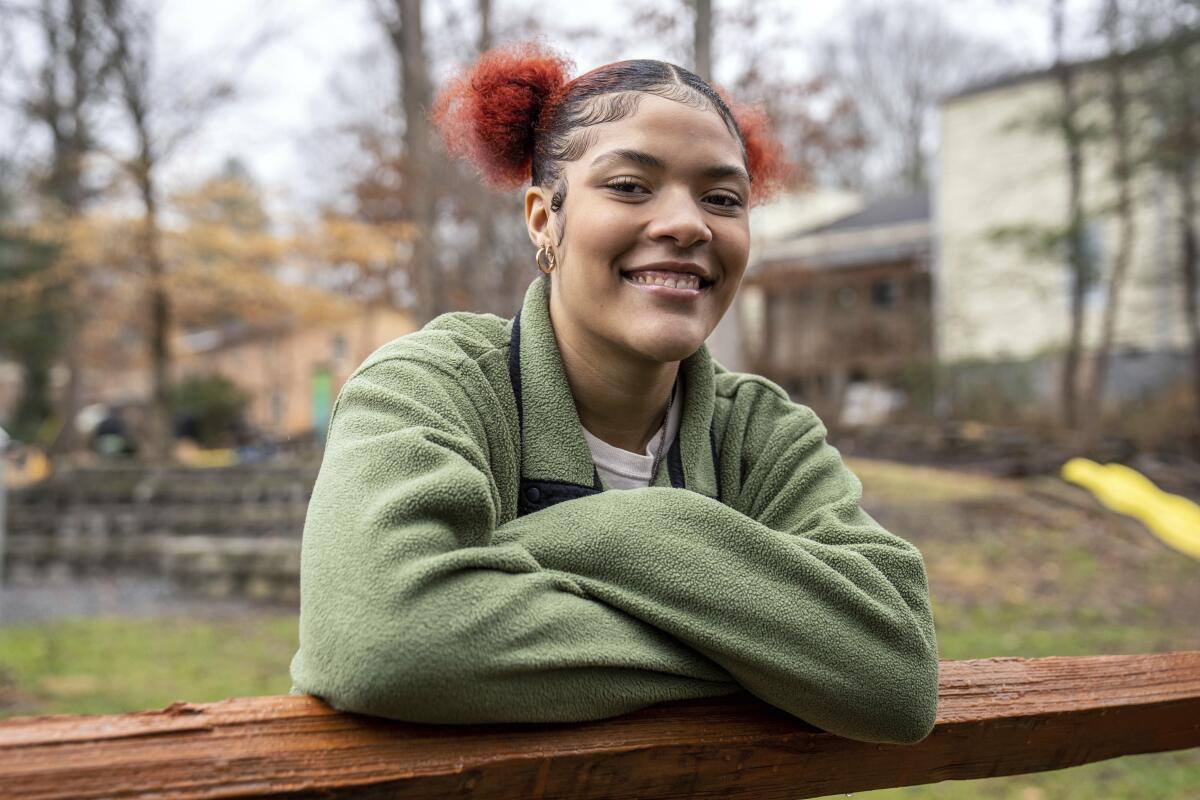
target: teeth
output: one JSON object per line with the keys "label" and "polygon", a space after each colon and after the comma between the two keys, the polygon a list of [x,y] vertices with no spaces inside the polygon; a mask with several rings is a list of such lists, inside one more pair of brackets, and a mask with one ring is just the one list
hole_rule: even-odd
{"label": "teeth", "polygon": [[681,274],[676,277],[665,277],[658,276],[637,274],[630,277],[634,283],[663,286],[670,288],[682,288],[695,290],[700,288],[700,277],[690,274]]}

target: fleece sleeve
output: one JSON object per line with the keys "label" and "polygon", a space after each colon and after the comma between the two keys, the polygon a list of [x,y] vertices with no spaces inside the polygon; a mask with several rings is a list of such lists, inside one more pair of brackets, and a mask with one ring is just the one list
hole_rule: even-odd
{"label": "fleece sleeve", "polygon": [[825,439],[825,429],[813,412],[765,389],[742,411],[746,427],[736,445],[742,456],[740,488],[731,506],[684,489],[652,488],[608,492],[563,503],[503,525],[495,540],[522,544],[543,567],[570,574],[585,592],[676,637],[726,669],[741,685],[763,700],[832,733],[865,741],[911,743],[925,738],[935,722],[938,686],[937,648],[922,556],[913,545],[886,531],[860,507],[861,484]]}
{"label": "fleece sleeve", "polygon": [[292,662],[293,694],[314,694],[339,709],[416,722],[451,723],[580,721],[617,715],[661,701],[728,694],[742,690],[723,669],[652,624],[588,594],[568,574],[544,567],[518,542],[495,543],[491,538],[497,518],[497,491],[487,466],[482,425],[448,367],[388,360],[351,377],[339,396],[302,536],[300,646]]}

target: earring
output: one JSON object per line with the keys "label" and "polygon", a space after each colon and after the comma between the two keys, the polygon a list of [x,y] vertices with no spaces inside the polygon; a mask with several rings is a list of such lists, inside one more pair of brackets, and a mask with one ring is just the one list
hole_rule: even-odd
{"label": "earring", "polygon": [[[535,262],[542,273],[549,275],[556,267],[556,261],[552,251],[547,247],[543,245],[538,250],[535,256]],[[547,264],[543,267],[543,254],[545,255]]]}

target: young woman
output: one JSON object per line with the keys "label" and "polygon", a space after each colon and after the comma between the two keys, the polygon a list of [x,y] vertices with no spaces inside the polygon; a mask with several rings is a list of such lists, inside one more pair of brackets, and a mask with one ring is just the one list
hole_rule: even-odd
{"label": "young woman", "polygon": [[885,530],[860,508],[861,483],[844,465],[815,414],[762,377],[728,372],[710,358],[703,343],[734,298],[749,256],[748,206],[767,195],[780,165],[757,117],[735,112],[697,75],[661,61],[620,61],[567,81],[567,64],[552,54],[526,47],[491,52],[443,92],[434,114],[450,151],[472,159],[492,186],[529,182],[524,213],[540,271],[515,318],[450,313],[379,349],[359,367],[338,396],[302,539],[300,648],[292,663],[293,693],[311,693],[344,710],[428,723],[581,721],[617,715],[661,701],[748,692],[808,722],[847,737],[880,742],[916,742],[932,729],[937,702],[937,648],[922,557],[915,547]]}

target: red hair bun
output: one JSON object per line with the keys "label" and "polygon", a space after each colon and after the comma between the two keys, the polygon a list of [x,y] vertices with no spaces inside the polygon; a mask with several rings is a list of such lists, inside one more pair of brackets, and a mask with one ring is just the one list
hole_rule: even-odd
{"label": "red hair bun", "polygon": [[536,44],[523,44],[492,49],[482,55],[473,67],[452,79],[436,99],[430,114],[447,151],[474,164],[486,183],[498,189],[514,189],[530,180],[535,133],[542,110],[555,98],[565,84],[572,65],[568,59]]}
{"label": "red hair bun", "polygon": [[714,85],[714,91],[726,105],[737,124],[745,153],[747,171],[752,178],[751,207],[773,200],[780,190],[795,178],[794,170],[775,134],[769,115],[761,105],[742,104],[734,101],[724,89]]}
{"label": "red hair bun", "polygon": [[753,181],[750,205],[758,205],[774,199],[777,194],[793,177],[793,170],[774,131],[768,115],[761,106],[748,106],[734,103],[730,107],[742,136],[746,156],[747,170]]}

